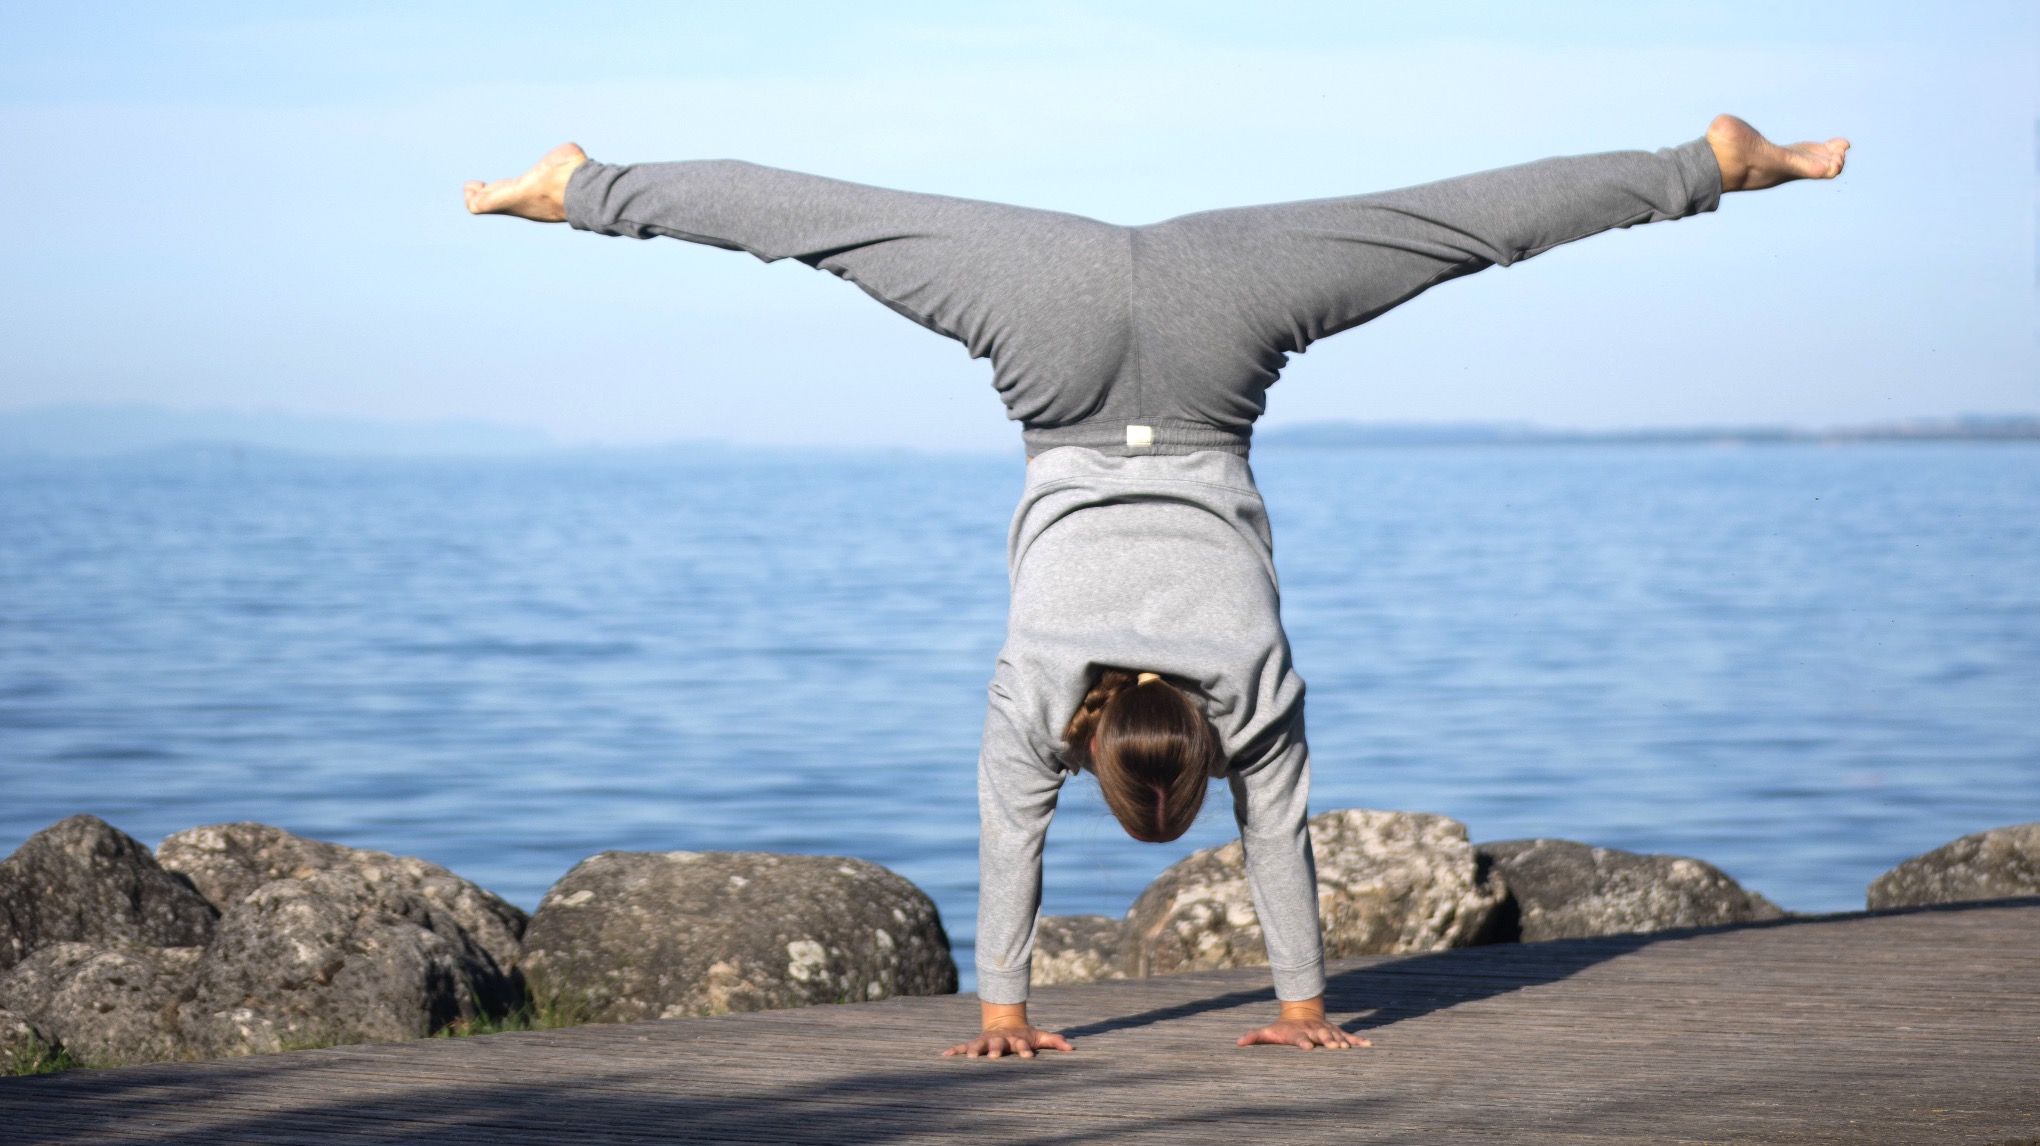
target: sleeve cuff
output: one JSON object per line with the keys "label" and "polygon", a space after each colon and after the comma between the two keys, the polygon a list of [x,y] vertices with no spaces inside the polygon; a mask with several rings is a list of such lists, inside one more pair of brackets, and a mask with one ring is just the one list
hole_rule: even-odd
{"label": "sleeve cuff", "polygon": [[1325,993],[1326,981],[1321,960],[1293,967],[1271,967],[1277,999],[1284,1002],[1296,1002],[1315,998]]}
{"label": "sleeve cuff", "polygon": [[980,965],[978,969],[978,981],[977,994],[981,1002],[997,1005],[1009,1005],[1028,1002],[1031,973],[1031,968],[1026,966],[1016,970],[1008,969],[993,969]]}
{"label": "sleeve cuff", "polygon": [[590,159],[578,165],[570,175],[564,194],[564,206],[568,224],[576,230],[598,230],[601,222],[596,217],[603,193],[614,180],[615,168]]}
{"label": "sleeve cuff", "polygon": [[1693,215],[1715,211],[1719,205],[1722,193],[1721,173],[1711,144],[1704,137],[1664,152],[1678,166],[1688,194],[1688,214]]}

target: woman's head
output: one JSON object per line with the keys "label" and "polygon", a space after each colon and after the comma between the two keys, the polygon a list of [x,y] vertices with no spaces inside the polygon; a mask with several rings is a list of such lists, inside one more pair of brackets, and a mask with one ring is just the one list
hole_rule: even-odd
{"label": "woman's head", "polygon": [[1160,843],[1173,841],[1188,831],[1201,809],[1211,771],[1220,754],[1218,736],[1210,722],[1188,694],[1154,674],[1108,669],[1101,671],[1066,729],[1067,758],[1097,775],[1105,801],[1126,831],[1138,841]]}

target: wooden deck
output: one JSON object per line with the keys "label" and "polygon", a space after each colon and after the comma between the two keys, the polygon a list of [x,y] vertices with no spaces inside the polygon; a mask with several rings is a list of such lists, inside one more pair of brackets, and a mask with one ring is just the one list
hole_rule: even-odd
{"label": "wooden deck", "polygon": [[975,1003],[955,997],[316,1051],[268,1057],[0,1079],[0,1142],[720,1143],[1069,1142],[1685,1142],[2040,1143],[2040,899],[1693,932],[1487,948],[1339,964],[1329,996],[1336,1017],[1375,1040],[1374,1050],[1332,1053],[1229,1045],[1271,1010],[1264,971],[1240,971],[1041,991],[1036,1016],[1072,1035],[1080,1050],[1027,1062],[939,1059],[934,1051],[974,1025]]}

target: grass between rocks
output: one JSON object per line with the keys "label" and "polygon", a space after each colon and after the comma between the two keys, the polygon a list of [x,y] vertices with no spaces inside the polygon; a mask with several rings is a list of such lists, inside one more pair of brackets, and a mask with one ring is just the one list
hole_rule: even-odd
{"label": "grass between rocks", "polygon": [[60,1046],[42,1042],[33,1042],[16,1046],[4,1059],[0,1059],[0,1076],[22,1076],[46,1074],[78,1068],[87,1065],[73,1057],[69,1052]]}
{"label": "grass between rocks", "polygon": [[435,1032],[433,1037],[444,1038],[468,1037],[518,1031],[548,1030],[583,1025],[591,1020],[590,1008],[586,1000],[554,996],[541,999],[528,999],[516,1008],[500,1016],[481,1015],[471,1019],[458,1019]]}

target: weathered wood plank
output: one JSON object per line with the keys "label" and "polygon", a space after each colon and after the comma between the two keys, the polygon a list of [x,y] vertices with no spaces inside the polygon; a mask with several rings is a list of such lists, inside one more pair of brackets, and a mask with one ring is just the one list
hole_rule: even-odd
{"label": "weathered wood plank", "polygon": [[1266,1136],[1286,1141],[1625,1142],[2007,1142],[2040,1135],[2040,902],[1836,918],[1702,932],[1503,947],[1337,964],[1328,996],[1336,1019],[1376,1040],[1375,1050],[1334,1053],[1231,1047],[1232,1039],[1272,1011],[1264,972],[1222,972],[1041,991],[1038,1020],[1074,1032],[1080,1051],[1023,1063],[943,1060],[934,1051],[975,1022],[970,999],[930,999],[307,1052],[220,1063],[173,1064],[0,1081],[0,1140],[28,1143],[401,1142],[942,1142],[968,1139],[1151,1142]]}

